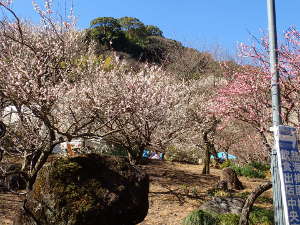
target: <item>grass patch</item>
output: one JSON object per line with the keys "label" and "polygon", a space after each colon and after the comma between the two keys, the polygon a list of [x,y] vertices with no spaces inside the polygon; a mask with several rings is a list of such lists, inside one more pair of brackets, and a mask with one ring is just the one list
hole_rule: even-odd
{"label": "grass patch", "polygon": [[274,211],[269,209],[265,209],[260,207],[256,207],[254,206],[251,211],[249,219],[250,223],[250,225],[273,225],[274,223]]}
{"label": "grass patch", "polygon": [[[183,219],[182,225],[238,225],[239,223],[239,219],[240,219],[239,215],[233,214],[219,214],[217,215],[213,214],[200,210],[196,210],[191,212],[188,216]],[[253,207],[249,217],[249,225],[273,225],[274,223],[274,211],[272,210],[266,209],[259,207]]]}
{"label": "grass patch", "polygon": [[241,166],[234,164],[233,161],[229,160],[227,160],[220,165],[221,169],[228,167],[232,168],[236,172],[238,176],[243,176],[251,178],[266,178],[266,174],[270,171],[270,166],[271,165],[260,162],[251,162],[245,165]]}
{"label": "grass patch", "polygon": [[251,178],[266,178],[265,171],[258,170],[249,165],[242,166],[232,165],[231,168],[236,172],[238,176],[243,176]]}
{"label": "grass patch", "polygon": [[221,214],[218,216],[219,222],[218,220],[218,225],[238,225],[239,223],[239,219],[240,217],[238,215],[234,214]]}
{"label": "grass patch", "polygon": [[196,211],[192,211],[188,216],[183,219],[182,225],[215,225],[219,223],[218,218],[211,214],[207,212],[200,210],[194,210]]}
{"label": "grass patch", "polygon": [[269,171],[271,167],[269,164],[261,163],[262,162],[257,162],[253,161],[253,162],[248,163],[248,167],[249,166],[258,170],[263,171]]}

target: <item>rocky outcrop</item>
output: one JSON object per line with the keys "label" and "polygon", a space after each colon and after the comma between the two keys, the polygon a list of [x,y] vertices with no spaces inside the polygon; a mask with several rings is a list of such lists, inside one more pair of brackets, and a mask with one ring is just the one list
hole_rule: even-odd
{"label": "rocky outcrop", "polygon": [[125,159],[113,157],[105,157],[94,154],[90,154],[68,159],[60,159],[45,166],[39,173],[32,190],[27,196],[23,208],[15,222],[15,225],[83,225],[131,225],[141,223],[147,214],[148,206],[149,179],[147,175],[136,168],[131,166]]}
{"label": "rocky outcrop", "polygon": [[238,178],[236,172],[231,168],[224,168],[222,171],[221,178],[219,183],[218,186],[222,186],[227,189],[232,190],[232,189],[239,190],[245,189],[244,188],[241,182]]}
{"label": "rocky outcrop", "polygon": [[200,206],[200,210],[203,210],[211,213],[218,214],[231,213],[236,214],[240,214],[244,205],[245,201],[241,198],[235,197],[215,197],[211,200],[206,202]]}

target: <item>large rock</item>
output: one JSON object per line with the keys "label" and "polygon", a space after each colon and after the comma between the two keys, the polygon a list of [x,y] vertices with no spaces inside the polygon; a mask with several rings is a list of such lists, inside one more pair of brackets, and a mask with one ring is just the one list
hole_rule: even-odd
{"label": "large rock", "polygon": [[211,200],[206,202],[200,206],[200,209],[211,213],[220,214],[229,213],[240,214],[244,205],[244,201],[242,198],[234,197],[215,197]]}
{"label": "large rock", "polygon": [[[226,186],[226,189],[231,189],[240,190],[244,189],[243,185],[240,180],[239,180],[235,171],[231,168],[224,168],[222,171],[221,175],[221,179],[218,185],[219,186],[223,185],[224,187]],[[225,182],[227,185],[224,185]]]}
{"label": "large rock", "polygon": [[45,166],[39,173],[36,181],[31,192],[27,195],[23,211],[20,212],[19,217],[15,220],[15,225],[34,225],[32,224],[41,225],[130,225],[137,224],[144,220],[147,214],[149,205],[148,203],[149,179],[147,175],[136,168],[131,166],[125,159],[113,157],[105,157],[94,154],[91,154],[69,159],[60,159]]}

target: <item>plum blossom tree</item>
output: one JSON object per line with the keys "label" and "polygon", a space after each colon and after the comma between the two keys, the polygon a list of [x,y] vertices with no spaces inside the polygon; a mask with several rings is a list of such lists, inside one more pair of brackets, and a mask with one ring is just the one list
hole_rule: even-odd
{"label": "plum blossom tree", "polygon": [[240,162],[246,163],[252,161],[264,161],[268,159],[269,153],[263,146],[261,142],[260,136],[257,134],[256,130],[251,127],[247,124],[238,120],[226,120],[217,128],[215,141],[216,147],[219,151],[226,152],[233,155],[237,156]]}
{"label": "plum blossom tree", "polygon": [[27,188],[31,189],[38,172],[45,163],[56,145],[64,141],[79,137],[101,137],[112,143],[120,145],[125,148],[132,163],[139,159],[145,147],[161,148],[183,130],[184,124],[181,119],[185,116],[184,107],[189,100],[190,95],[183,81],[179,82],[170,75],[162,73],[159,69],[152,67],[147,67],[138,74],[125,69],[120,65],[116,65],[112,70],[103,70],[103,63],[94,53],[93,45],[86,46],[84,42],[84,34],[76,30],[75,25],[72,20],[68,21],[55,20],[50,1],[46,1],[43,11],[38,5],[34,5],[41,18],[41,24],[35,25],[20,20],[6,2],[0,1],[0,5],[13,15],[14,21],[5,20],[1,21],[0,38],[0,96],[13,110],[5,114],[3,118],[8,118],[13,114],[18,116],[15,121],[8,120],[8,135],[1,141],[1,145],[5,146],[6,152],[23,157],[22,173],[27,181]]}
{"label": "plum blossom tree", "polygon": [[[8,122],[8,135],[1,142],[6,151],[23,157],[22,173],[27,181],[27,189],[31,188],[38,172],[47,160],[54,147],[64,140],[69,140],[75,137],[89,135],[96,130],[99,135],[99,122],[89,114],[80,110],[81,103],[86,100],[83,98],[77,99],[75,95],[78,91],[75,82],[83,76],[95,72],[93,68],[97,66],[92,56],[87,60],[85,56],[89,54],[83,42],[83,35],[74,28],[72,21],[55,22],[51,8],[51,1],[45,1],[45,10],[41,10],[36,4],[35,8],[41,18],[41,24],[35,25],[20,20],[6,2],[1,1],[0,5],[13,15],[14,21],[4,20],[0,22],[0,49],[1,53],[0,60],[0,95],[13,110],[18,119],[13,122]],[[10,115],[2,115],[6,118]],[[89,126],[93,123],[93,127]]]}
{"label": "plum blossom tree", "polygon": [[[215,77],[215,74],[202,75],[204,76],[202,78],[194,79],[189,79],[186,86],[188,92],[191,97],[184,107],[186,115],[184,119],[187,128],[181,136],[179,141],[186,143],[191,150],[197,148],[204,161],[203,174],[209,174],[210,170],[210,158],[212,154],[217,159],[217,155],[216,134],[217,130],[222,121],[221,120],[216,113],[212,110],[214,105],[214,97],[218,86],[216,84],[220,80]],[[179,79],[183,79],[180,76]]]}
{"label": "plum blossom tree", "polygon": [[[188,101],[190,96],[188,90],[183,82],[178,82],[175,77],[164,73],[159,69],[145,65],[145,68],[139,73],[135,73],[118,68],[106,73],[100,72],[95,76],[89,77],[81,83],[86,87],[81,88],[86,91],[81,94],[88,96],[89,101],[87,101],[85,106],[87,110],[95,112],[98,117],[105,117],[103,130],[107,132],[114,130],[119,131],[105,137],[108,142],[121,146],[125,149],[128,154],[129,159],[134,165],[141,157],[144,149],[147,147],[154,149],[161,149],[183,130],[184,127],[185,105]],[[106,99],[105,104],[102,104],[102,99]]]}
{"label": "plum blossom tree", "polygon": [[[261,141],[267,152],[271,151],[270,135],[271,119],[271,107],[270,78],[268,54],[268,43],[265,37],[260,40],[258,45],[249,46],[241,44],[241,56],[246,57],[251,65],[241,65],[233,69],[224,65],[227,70],[225,74],[226,80],[226,84],[221,87],[216,98],[216,108],[220,114],[224,116],[228,119],[236,119],[244,122],[252,127],[260,137]],[[299,127],[299,106],[298,102],[299,96],[299,45],[300,36],[297,30],[290,28],[285,34],[283,44],[280,45],[277,51],[279,58],[279,62],[278,67],[281,75],[280,78],[282,109],[282,118],[284,123]]]}
{"label": "plum blossom tree", "polygon": [[219,90],[219,95],[216,100],[218,112],[223,115],[229,120],[239,120],[244,122],[253,127],[260,135],[266,148],[270,149],[270,144],[266,136],[269,130],[271,120],[270,115],[270,101],[269,99],[270,95],[268,91],[269,86],[269,82],[268,74],[257,67],[249,66],[241,66],[234,73],[229,75],[230,77],[226,86]]}

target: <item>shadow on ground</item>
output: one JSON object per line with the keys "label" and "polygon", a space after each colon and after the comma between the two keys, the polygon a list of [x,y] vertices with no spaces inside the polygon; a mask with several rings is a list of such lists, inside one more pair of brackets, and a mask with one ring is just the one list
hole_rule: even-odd
{"label": "shadow on ground", "polygon": [[181,206],[189,199],[194,199],[203,200],[207,198],[207,189],[211,187],[213,184],[218,182],[219,178],[218,176],[210,175],[202,175],[199,167],[198,173],[187,171],[169,162],[165,162],[157,160],[151,160],[145,165],[141,166],[144,171],[149,175],[151,185],[156,185],[160,187],[150,191],[150,195],[158,197],[165,196],[169,196],[170,201],[170,196],[174,196],[173,200],[178,201]]}

